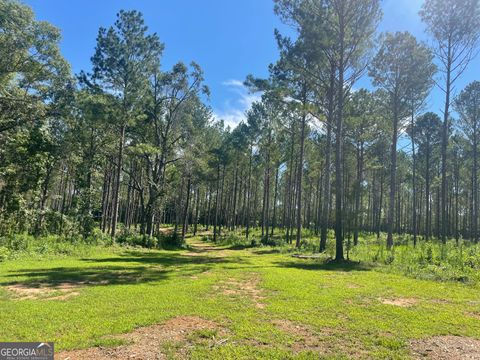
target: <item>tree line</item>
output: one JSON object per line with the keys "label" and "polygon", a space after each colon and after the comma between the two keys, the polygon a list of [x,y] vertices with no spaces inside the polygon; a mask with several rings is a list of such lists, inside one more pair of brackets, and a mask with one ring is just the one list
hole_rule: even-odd
{"label": "tree line", "polygon": [[[290,37],[274,31],[279,51],[278,61],[270,65],[268,78],[246,77],[245,86],[260,97],[245,114],[245,120],[232,129],[214,117],[208,103],[209,92],[200,65],[179,63],[165,70],[161,63],[164,46],[158,35],[149,31],[139,11],[119,11],[115,24],[98,30],[97,42],[91,58],[92,70],[74,75],[59,50],[60,31],[48,23],[36,20],[30,8],[14,0],[0,0],[0,117],[0,236],[26,232],[39,236],[50,233],[89,238],[98,230],[113,237],[132,231],[146,238],[159,236],[163,224],[174,224],[174,234],[183,241],[188,231],[211,230],[215,241],[226,232],[239,230],[248,240],[258,227],[263,244],[273,243],[279,237],[300,248],[304,234],[318,238],[318,251],[325,251],[331,229],[335,235],[336,260],[343,260],[346,237],[356,245],[364,232],[386,234],[386,246],[393,247],[395,234],[409,234],[415,246],[420,239],[467,239],[478,242],[478,142],[480,119],[480,82],[473,81],[457,93],[454,86],[476,53],[479,37],[480,13],[478,0],[426,0],[420,13],[431,41],[429,46],[407,32],[377,34],[377,28],[382,16],[380,0],[274,0],[274,11],[295,33]],[[444,108],[440,114],[426,111],[428,97],[434,85],[442,90]],[[373,87],[357,89],[357,80],[368,77]]]}

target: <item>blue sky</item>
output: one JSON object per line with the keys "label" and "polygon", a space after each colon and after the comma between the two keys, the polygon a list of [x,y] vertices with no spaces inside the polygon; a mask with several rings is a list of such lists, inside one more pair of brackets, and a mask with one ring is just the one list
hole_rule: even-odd
{"label": "blue sky", "polygon": [[[47,20],[61,29],[63,38],[61,46],[63,54],[72,65],[73,71],[90,70],[90,58],[93,53],[97,31],[100,26],[107,27],[114,23],[116,13],[121,9],[136,9],[143,13],[150,31],[158,33],[166,47],[163,60],[164,69],[180,60],[188,63],[193,60],[200,64],[205,73],[206,83],[211,90],[210,104],[217,116],[225,119],[227,124],[233,125],[241,120],[245,111],[257,97],[247,93],[241,84],[247,75],[268,76],[267,65],[277,59],[277,51],[273,33],[275,28],[285,31],[289,31],[273,13],[273,0],[267,0],[68,0],[27,0],[23,2],[31,6],[40,20]],[[378,31],[389,31],[406,30],[423,40],[428,40],[418,14],[422,0],[384,0],[382,4],[384,15]],[[480,60],[477,56],[457,84],[459,90],[468,82],[479,78]],[[437,89],[432,92],[428,104],[431,111],[440,112],[442,101],[442,93]],[[358,82],[356,87],[370,87],[369,81],[366,77]]]}

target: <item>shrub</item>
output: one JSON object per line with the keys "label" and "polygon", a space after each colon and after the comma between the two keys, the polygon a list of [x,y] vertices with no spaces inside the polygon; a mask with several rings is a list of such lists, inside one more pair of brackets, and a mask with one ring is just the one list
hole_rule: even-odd
{"label": "shrub", "polygon": [[118,244],[131,246],[146,247],[146,237],[142,235],[132,232],[127,231],[123,231],[116,237],[116,241]]}
{"label": "shrub", "polygon": [[92,232],[85,240],[86,243],[95,245],[112,246],[114,242],[113,241],[112,237],[108,234],[103,233],[99,228],[95,228]]}
{"label": "shrub", "polygon": [[245,236],[241,234],[240,235],[234,232],[229,232],[224,236],[219,238],[217,242],[221,245],[227,245],[235,247],[250,247],[253,245],[251,244],[257,245],[257,241],[253,238],[247,240]]}
{"label": "shrub", "polygon": [[29,242],[33,241],[33,236],[23,233],[21,234],[16,234],[9,237],[6,240],[7,247],[11,250],[17,252],[21,251],[25,251],[29,246]]}
{"label": "shrub", "polygon": [[182,240],[181,236],[173,232],[169,234],[162,233],[158,235],[158,244],[157,246],[164,249],[176,249],[185,247],[185,243]]}
{"label": "shrub", "polygon": [[11,255],[11,251],[6,247],[2,246],[0,246],[0,262],[7,260],[10,256]]}
{"label": "shrub", "polygon": [[389,265],[393,263],[395,260],[395,255],[393,250],[389,252],[385,259],[385,264]]}

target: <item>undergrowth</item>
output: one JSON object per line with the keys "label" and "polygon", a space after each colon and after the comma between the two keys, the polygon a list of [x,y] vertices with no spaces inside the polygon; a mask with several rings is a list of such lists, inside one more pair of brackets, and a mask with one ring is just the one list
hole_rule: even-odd
{"label": "undergrowth", "polygon": [[[380,271],[399,273],[414,278],[442,281],[454,281],[473,284],[480,284],[480,245],[464,240],[457,243],[452,240],[444,244],[437,240],[419,240],[415,247],[409,235],[396,235],[393,249],[386,248],[385,233],[378,238],[374,235],[364,233],[360,236],[358,245],[354,246],[348,236],[344,245],[346,259],[376,267]],[[47,235],[36,237],[25,233],[0,237],[0,261],[23,258],[39,258],[78,255],[86,255],[108,248],[133,248],[137,247],[168,250],[184,248],[181,237],[170,231],[161,232],[155,236],[147,237],[134,230],[121,229],[114,242],[110,236],[96,229],[91,235],[85,238],[81,236],[71,236]],[[280,253],[312,254],[318,252],[319,237],[308,230],[303,231],[299,249],[295,245],[294,236],[287,240],[284,231],[277,230],[267,238],[261,236],[261,229],[250,229],[248,240],[245,235],[245,228],[234,231],[223,231],[217,238],[216,244],[233,248],[268,248]],[[315,261],[321,262],[329,261],[334,258],[335,252],[334,233],[329,232],[326,252]],[[213,235],[209,234],[202,237],[203,241],[213,241]]]}
{"label": "undergrowth", "polygon": [[137,232],[132,230],[121,229],[114,241],[108,234],[103,233],[99,229],[95,229],[91,235],[87,237],[80,236],[44,235],[37,237],[27,233],[16,234],[4,236],[0,236],[0,261],[20,259],[27,258],[31,259],[40,258],[51,258],[69,256],[86,256],[105,249],[136,248],[161,249],[170,250],[184,247],[180,237],[172,233],[161,233],[155,236],[144,236]]}
{"label": "undergrowth", "polygon": [[[414,246],[410,235],[395,235],[395,246],[391,249],[386,248],[386,235],[381,233],[379,238],[375,235],[364,233],[360,235],[358,244],[354,246],[352,240],[347,236],[344,243],[345,259],[352,261],[359,262],[373,266],[382,271],[398,273],[416,278],[443,281],[455,281],[465,283],[476,284],[480,283],[480,245],[466,240],[460,240],[457,245],[455,240],[450,240],[444,245],[438,239],[426,240],[422,239]],[[287,253],[310,254],[318,252],[319,244],[319,237],[306,230],[302,231],[302,238],[299,249],[295,247],[295,238],[290,242],[286,240],[284,231],[278,230],[267,241],[261,235],[260,229],[253,229],[250,233],[249,240],[245,239],[245,230],[225,232],[222,236],[217,237],[217,244],[234,247],[273,247],[278,253]],[[335,241],[333,232],[328,233],[327,248],[324,253],[317,261],[329,261],[335,257]],[[213,236],[205,236],[204,240],[212,240]]]}

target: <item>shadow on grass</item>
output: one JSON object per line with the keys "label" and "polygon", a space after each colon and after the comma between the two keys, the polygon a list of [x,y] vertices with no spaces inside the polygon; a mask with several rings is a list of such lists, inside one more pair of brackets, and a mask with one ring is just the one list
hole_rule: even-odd
{"label": "shadow on grass", "polygon": [[2,286],[15,285],[19,285],[31,287],[56,287],[64,284],[79,285],[107,285],[130,284],[150,282],[168,279],[170,271],[160,270],[154,270],[143,266],[131,267],[110,266],[106,267],[95,267],[60,267],[45,269],[32,269],[18,270],[6,276],[9,277],[27,277],[27,279],[22,281],[9,281],[0,283]]}
{"label": "shadow on grass", "polygon": [[301,269],[304,270],[314,270],[337,271],[343,271],[347,272],[354,271],[368,271],[373,270],[371,266],[359,262],[349,261],[338,262],[332,261],[313,262],[309,261],[308,262],[294,261],[280,261],[274,263],[280,267]]}
{"label": "shadow on grass", "polygon": [[200,249],[189,250],[189,252],[197,254],[194,256],[190,256],[185,253],[159,253],[155,252],[147,253],[139,251],[129,251],[124,253],[122,257],[100,258],[102,259],[88,258],[82,259],[82,261],[96,263],[138,263],[151,265],[172,266],[207,264],[212,264],[235,262],[242,261],[238,259],[230,259],[226,257],[217,257],[205,255],[200,255],[208,251]]}
{"label": "shadow on grass", "polygon": [[[181,254],[149,253],[130,251],[122,257],[117,257],[97,259],[93,258],[81,259],[84,263],[80,266],[47,268],[39,268],[14,270],[5,276],[7,280],[0,282],[0,286],[19,285],[33,287],[55,287],[61,284],[67,284],[89,286],[112,285],[120,285],[152,283],[177,277],[198,275],[209,270],[217,264],[232,262],[233,259],[208,257],[209,256],[186,256]],[[236,264],[242,261],[235,259]],[[14,279],[19,278],[27,278],[22,280]]]}
{"label": "shadow on grass", "polygon": [[235,244],[237,245],[231,245],[227,247],[226,246],[226,250],[243,250],[255,248],[255,246],[253,245],[239,244]]}
{"label": "shadow on grass", "polygon": [[279,249],[271,248],[271,249],[253,250],[253,253],[257,255],[267,255],[276,254],[280,254],[283,252]]}

